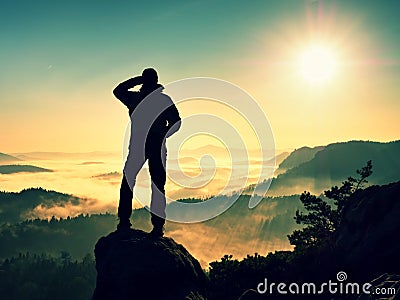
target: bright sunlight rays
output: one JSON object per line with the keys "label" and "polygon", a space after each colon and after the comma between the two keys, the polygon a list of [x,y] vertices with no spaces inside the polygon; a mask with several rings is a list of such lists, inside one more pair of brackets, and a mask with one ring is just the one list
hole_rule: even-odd
{"label": "bright sunlight rays", "polygon": [[337,63],[334,55],[332,51],[328,48],[320,46],[313,46],[304,50],[300,57],[300,68],[301,76],[307,81],[313,83],[318,83],[325,82],[331,79],[334,75]]}

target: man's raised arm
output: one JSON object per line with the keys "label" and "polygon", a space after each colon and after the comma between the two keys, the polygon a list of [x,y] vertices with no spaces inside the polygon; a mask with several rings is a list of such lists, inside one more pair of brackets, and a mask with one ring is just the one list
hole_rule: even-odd
{"label": "man's raised arm", "polygon": [[114,96],[117,98],[123,103],[128,106],[128,101],[132,92],[128,90],[134,87],[134,86],[142,84],[142,76],[136,76],[138,77],[131,78],[119,84],[113,91]]}

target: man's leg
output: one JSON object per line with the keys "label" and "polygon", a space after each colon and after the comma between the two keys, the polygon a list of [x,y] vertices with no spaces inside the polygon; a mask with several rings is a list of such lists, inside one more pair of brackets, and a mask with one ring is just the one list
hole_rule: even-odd
{"label": "man's leg", "polygon": [[149,166],[149,170],[152,182],[151,185],[152,190],[150,210],[151,210],[151,220],[153,227],[152,233],[159,236],[163,235],[166,214],[165,216],[165,212],[166,202],[165,194],[166,172],[165,168],[166,158],[166,147],[163,142],[161,145],[152,149],[148,158]]}
{"label": "man's leg", "polygon": [[134,150],[129,152],[125,165],[123,173],[123,178],[121,183],[120,192],[120,199],[118,209],[118,215],[120,222],[117,228],[120,229],[127,228],[131,227],[130,219],[132,212],[132,208],[133,190],[136,182],[136,178],[145,161],[145,158],[143,154],[139,155],[145,151],[135,151]]}
{"label": "man's leg", "polygon": [[118,216],[120,220],[120,222],[118,226],[118,229],[126,228],[130,228],[132,224],[130,222],[130,218],[132,211],[132,204],[133,192],[129,186],[125,175],[123,175],[123,176],[120,189],[120,197],[118,209]]}

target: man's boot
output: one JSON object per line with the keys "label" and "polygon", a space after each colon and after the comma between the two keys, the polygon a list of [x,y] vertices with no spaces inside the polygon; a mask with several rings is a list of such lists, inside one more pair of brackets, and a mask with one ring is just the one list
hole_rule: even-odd
{"label": "man's boot", "polygon": [[130,229],[132,225],[129,219],[130,218],[122,218],[124,219],[120,219],[120,221],[118,225],[117,226],[117,230],[125,230]]}
{"label": "man's boot", "polygon": [[156,215],[156,214],[151,213],[151,222],[153,226],[153,228],[150,234],[155,237],[163,237],[165,230],[165,225],[164,227],[165,221],[165,219]]}

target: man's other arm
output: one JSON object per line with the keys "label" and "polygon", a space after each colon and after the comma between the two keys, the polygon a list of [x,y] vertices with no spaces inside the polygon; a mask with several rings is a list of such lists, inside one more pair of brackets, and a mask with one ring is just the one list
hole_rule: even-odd
{"label": "man's other arm", "polygon": [[168,123],[166,127],[167,127],[167,131],[166,138],[170,137],[171,136],[177,132],[180,129],[181,125],[181,119],[178,111],[175,105],[172,102],[172,105],[167,108],[167,119]]}

